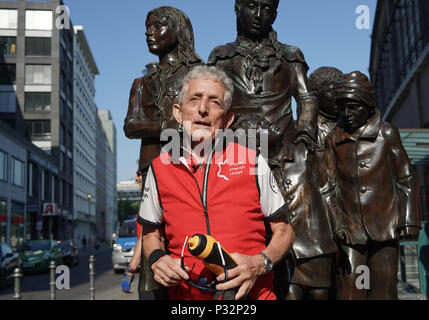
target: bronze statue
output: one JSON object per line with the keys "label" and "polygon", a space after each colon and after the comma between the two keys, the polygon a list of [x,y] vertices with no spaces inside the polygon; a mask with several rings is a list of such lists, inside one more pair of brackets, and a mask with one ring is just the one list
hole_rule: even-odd
{"label": "bronze statue", "polygon": [[340,70],[330,67],[323,67],[314,71],[309,78],[319,102],[317,121],[318,129],[316,151],[313,155],[301,147],[288,146],[289,153],[284,158],[283,174],[286,178],[286,183],[282,186],[291,212],[291,224],[296,234],[292,252],[287,256],[288,268],[290,283],[288,287],[287,300],[327,300],[330,295],[334,256],[337,249],[331,228],[331,223],[334,219],[335,215],[332,211],[330,197],[329,190],[325,187],[327,183],[326,174],[322,166],[325,138],[330,131],[336,127],[339,114],[335,101],[334,91],[337,83],[343,78],[343,74]]}
{"label": "bronze statue", "polygon": [[150,11],[147,15],[146,22],[146,40],[150,52],[159,58],[159,64],[152,64],[147,68],[148,72],[145,76],[134,80],[130,94],[128,110],[124,123],[124,131],[126,136],[131,139],[141,139],[139,166],[147,169],[151,162],[160,152],[160,133],[164,128],[176,128],[176,122],[172,116],[172,106],[176,101],[180,88],[181,79],[193,65],[201,64],[202,60],[195,51],[193,29],[189,18],[181,11],[175,8],[164,6]]}
{"label": "bronze statue", "polygon": [[[233,125],[233,129],[267,129],[269,134],[269,163],[272,170],[276,166],[280,169],[282,161],[282,148],[284,143],[304,142],[310,149],[314,148],[316,132],[316,100],[311,91],[306,74],[308,67],[302,53],[298,48],[279,43],[275,32],[272,27],[277,15],[278,0],[235,0],[235,11],[237,18],[237,38],[235,42],[216,47],[211,53],[208,61],[208,65],[214,65],[224,70],[234,83],[233,111],[236,119]],[[291,96],[296,98],[299,118],[296,129],[291,108]]]}
{"label": "bronze statue", "polygon": [[[216,47],[209,56],[208,63],[224,70],[234,83],[234,93],[232,105],[232,111],[235,116],[235,120],[231,128],[235,130],[240,129],[254,129],[258,130],[263,129],[268,131],[268,163],[279,186],[283,185],[286,179],[282,176],[283,157],[287,151],[284,145],[303,142],[311,151],[315,148],[316,132],[317,100],[313,94],[306,74],[308,67],[302,53],[299,48],[280,43],[277,39],[277,35],[272,26],[277,16],[277,11],[279,0],[235,0],[235,11],[237,19],[237,38],[235,42]],[[279,298],[283,300],[286,282],[286,264],[280,264],[275,267],[276,289]],[[298,122],[296,126],[293,118],[291,106],[291,99],[293,95],[297,103]]]}
{"label": "bronze statue", "polygon": [[[131,139],[141,139],[139,166],[144,182],[150,162],[160,154],[161,147],[160,136],[162,130],[166,128],[176,128],[176,122],[172,115],[172,107],[177,101],[182,79],[191,67],[203,62],[195,51],[194,44],[194,37],[192,25],[188,17],[181,11],[172,7],[164,6],[151,10],[146,16],[146,41],[150,52],[159,57],[159,63],[151,63],[146,66],[145,75],[134,80],[130,93],[128,111],[125,119],[123,128],[126,136]],[[142,258],[139,281],[139,289],[155,289],[146,262]],[[164,292],[155,290],[154,294],[157,299],[165,299]]]}
{"label": "bronze statue", "polygon": [[[323,162],[329,173],[330,180],[336,184],[338,205],[341,214],[336,221],[335,232],[339,241],[341,257],[337,278],[337,299],[397,299],[397,278],[399,239],[417,239],[421,227],[418,216],[417,187],[416,174],[402,145],[398,129],[394,126],[380,120],[380,114],[376,107],[375,93],[372,85],[366,76],[356,71],[345,76],[344,80],[337,85],[335,93],[337,105],[340,106],[342,123],[326,137],[326,150]],[[365,273],[365,266],[369,268],[369,283],[365,284],[364,277],[358,286],[358,277]]]}

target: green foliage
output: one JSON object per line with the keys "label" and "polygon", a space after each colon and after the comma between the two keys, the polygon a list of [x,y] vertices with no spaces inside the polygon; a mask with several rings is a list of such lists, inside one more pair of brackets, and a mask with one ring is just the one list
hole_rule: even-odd
{"label": "green foliage", "polygon": [[121,222],[128,219],[130,216],[134,216],[138,214],[139,209],[140,205],[140,202],[136,201],[120,200],[118,202],[118,221]]}

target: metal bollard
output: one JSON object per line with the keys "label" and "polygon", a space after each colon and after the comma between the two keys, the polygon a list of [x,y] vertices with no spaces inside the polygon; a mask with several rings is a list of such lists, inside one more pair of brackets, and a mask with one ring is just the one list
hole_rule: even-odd
{"label": "metal bollard", "polygon": [[55,300],[56,298],[56,283],[55,274],[56,266],[55,261],[51,261],[49,266],[50,272],[50,280],[49,284],[50,290],[50,298],[51,300]]}
{"label": "metal bollard", "polygon": [[14,293],[15,291],[13,298],[17,300],[21,300],[22,299],[21,292],[21,280],[23,276],[22,272],[21,274],[21,270],[19,267],[14,269],[14,274],[13,272],[12,276],[14,279]]}
{"label": "metal bollard", "polygon": [[95,259],[94,255],[90,255],[89,260],[89,276],[90,280],[89,295],[89,299],[91,300],[95,300],[95,284],[94,277],[95,273],[94,266]]}

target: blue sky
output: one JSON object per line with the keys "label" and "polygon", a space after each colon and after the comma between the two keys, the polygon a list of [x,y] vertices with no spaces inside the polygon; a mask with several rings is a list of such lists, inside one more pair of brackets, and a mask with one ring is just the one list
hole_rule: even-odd
{"label": "blue sky", "polygon": [[[118,181],[134,178],[139,153],[140,141],[126,139],[122,128],[127,109],[129,93],[133,79],[139,77],[146,64],[153,61],[157,61],[157,57],[149,53],[145,40],[145,20],[147,14],[151,9],[165,5],[173,6],[185,12],[193,24],[197,52],[206,61],[212,49],[219,45],[234,41],[236,36],[236,30],[234,8],[234,0],[123,0],[119,1],[103,0],[63,0],[70,10],[71,21],[75,25],[82,25],[100,73],[95,79],[97,108],[110,110],[117,129],[117,151]],[[358,70],[368,75],[370,49],[371,41],[370,37],[377,0],[281,0],[274,28],[277,32],[280,42],[299,47],[303,52],[310,68],[309,73],[322,66],[334,66],[345,72]],[[370,11],[370,29],[359,30],[355,24],[357,17],[356,8],[361,5],[367,6]]]}

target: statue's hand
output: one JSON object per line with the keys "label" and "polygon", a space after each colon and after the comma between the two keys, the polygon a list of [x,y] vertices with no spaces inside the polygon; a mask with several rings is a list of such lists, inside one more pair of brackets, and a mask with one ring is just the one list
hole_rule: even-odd
{"label": "statue's hand", "polygon": [[294,142],[296,145],[300,143],[304,143],[308,150],[312,152],[314,152],[316,145],[315,143],[308,135],[304,134],[300,134],[295,138]]}
{"label": "statue's hand", "polygon": [[335,235],[336,237],[339,241],[341,243],[347,244],[350,243],[351,239],[351,234],[350,230],[344,227],[343,227],[336,231]]}
{"label": "statue's hand", "polygon": [[399,236],[401,240],[417,240],[418,236],[419,236],[420,228],[418,227],[412,226],[414,227],[404,227],[398,228],[398,230]]}
{"label": "statue's hand", "polygon": [[259,124],[258,135],[259,137],[260,135],[261,130],[267,130],[268,136],[268,142],[271,146],[274,143],[280,143],[282,138],[282,132],[281,128],[274,123],[265,119],[264,120],[263,122]]}

